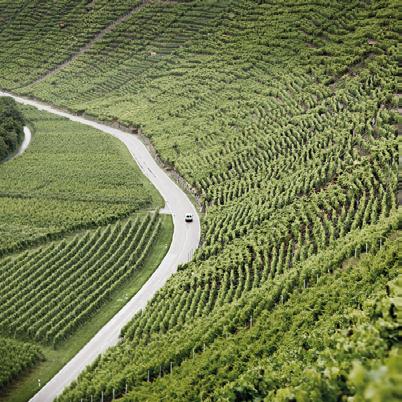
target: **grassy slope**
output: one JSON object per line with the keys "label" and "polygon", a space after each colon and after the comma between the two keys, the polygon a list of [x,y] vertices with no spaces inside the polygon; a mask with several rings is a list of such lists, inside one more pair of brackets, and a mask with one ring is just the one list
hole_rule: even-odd
{"label": "grassy slope", "polygon": [[[59,237],[68,236],[86,227],[92,227],[143,209],[157,209],[162,206],[162,200],[158,192],[139,171],[139,169],[126,149],[119,141],[107,135],[77,124],[28,107],[23,107],[24,114],[33,130],[33,139],[31,145],[23,156],[0,166],[1,195],[0,200],[2,240],[1,245],[2,250],[24,250],[35,242],[44,243],[55,234]],[[162,230],[158,237],[157,241],[141,270],[125,285],[116,291],[109,302],[83,327],[56,350],[40,345],[46,360],[15,384],[6,396],[1,399],[24,401],[36,391],[38,378],[44,383],[54,375],[96,332],[105,323],[134,295],[159,264],[169,247],[173,230],[171,218],[167,216],[162,218]]]}
{"label": "grassy slope", "polygon": [[39,112],[32,108],[24,108],[26,117],[34,129],[32,142],[24,156],[7,163],[0,165],[0,231],[1,235],[0,250],[20,248],[26,243],[39,242],[45,240],[53,235],[62,234],[77,228],[90,227],[98,223],[112,221],[140,209],[156,209],[162,205],[161,196],[142,174],[125,147],[118,140],[98,131],[43,112]]}
{"label": "grassy slope", "polygon": [[[396,46],[395,1],[361,2],[292,2],[276,0],[260,5],[250,0],[240,2],[216,1],[151,5],[105,37],[90,51],[44,82],[19,91],[108,120],[118,120],[126,125],[139,126],[149,135],[163,158],[176,166],[201,195],[208,212],[203,225],[206,240],[195,261],[172,280],[141,316],[137,316],[127,331],[132,354],[155,352],[155,367],[140,359],[140,365],[126,360],[126,372],[119,364],[123,352],[116,348],[106,370],[97,376],[94,370],[87,374],[86,382],[76,387],[77,395],[85,395],[86,387],[99,393],[102,386],[111,394],[111,387],[121,388],[127,378],[135,385],[148,369],[157,370],[160,364],[169,365],[169,359],[181,359],[181,349],[166,351],[174,336],[196,337],[197,329],[193,322],[203,316],[213,319],[214,312],[268,286],[285,271],[329,247],[349,233],[383,221],[395,208],[396,169],[394,117],[391,111],[395,102]],[[150,341],[166,333],[172,333],[172,339],[150,345]],[[242,318],[234,309],[233,320]],[[186,342],[187,354],[193,346]],[[260,292],[260,300],[268,297]]]}
{"label": "grassy slope", "polygon": [[129,299],[133,297],[155,270],[166,253],[170,245],[173,229],[172,221],[170,216],[162,216],[163,222],[162,229],[154,246],[151,253],[147,257],[141,270],[132,277],[129,282],[121,287],[113,293],[110,300],[82,327],[78,331],[59,347],[55,349],[38,344],[44,355],[45,360],[38,365],[18,381],[13,383],[12,387],[8,387],[6,393],[0,395],[0,401],[5,402],[25,402],[33,395],[38,388],[38,380],[39,378],[42,386],[50,379],[93,337],[96,332],[120,310]]}
{"label": "grassy slope", "polygon": [[[357,382],[361,386],[370,379],[360,380],[353,367],[375,368],[382,363],[396,341],[398,334],[398,325],[389,313],[389,298],[386,287],[395,281],[400,271],[397,263],[399,242],[394,233],[381,251],[345,261],[333,275],[323,275],[314,287],[290,295],[288,300],[271,311],[264,311],[253,323],[252,328],[239,330],[234,334],[216,340],[205,352],[199,351],[194,358],[186,358],[172,375],[167,375],[150,383],[144,382],[121,400],[128,401],[157,401],[162,398],[173,401],[229,400],[244,401],[266,396],[268,400],[284,401],[291,399],[299,401],[336,401],[342,395],[353,395]],[[402,395],[399,382],[391,382],[388,389],[375,388],[377,400],[397,401]]]}

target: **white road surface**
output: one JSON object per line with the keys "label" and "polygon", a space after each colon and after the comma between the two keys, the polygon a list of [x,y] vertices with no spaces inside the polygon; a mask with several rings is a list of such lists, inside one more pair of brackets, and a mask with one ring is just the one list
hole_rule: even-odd
{"label": "white road surface", "polygon": [[[87,365],[94,361],[96,357],[110,347],[118,343],[121,330],[137,312],[144,308],[147,303],[177,269],[178,265],[190,260],[200,241],[200,220],[195,208],[187,196],[171,179],[156,162],[138,136],[126,133],[118,129],[58,110],[43,103],[15,96],[9,93],[0,91],[0,96],[11,96],[19,103],[33,106],[40,110],[46,111],[92,127],[114,136],[124,143],[144,174],[154,185],[165,200],[164,212],[169,211],[173,215],[174,231],[171,245],[164,259],[154,273],[138,292],[77,354],[74,358],[61,369],[30,401],[35,402],[51,402],[58,395],[72,382]],[[191,223],[185,223],[184,216],[187,212],[192,213],[195,220]]]}
{"label": "white road surface", "polygon": [[23,141],[14,157],[20,156],[28,147],[31,141],[32,136],[31,132],[29,128],[25,126],[24,129],[24,137]]}

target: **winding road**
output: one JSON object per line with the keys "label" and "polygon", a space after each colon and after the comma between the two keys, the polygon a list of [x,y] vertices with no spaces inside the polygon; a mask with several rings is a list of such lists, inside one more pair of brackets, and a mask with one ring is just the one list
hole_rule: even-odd
{"label": "winding road", "polygon": [[[177,269],[178,265],[190,260],[194,251],[198,247],[200,239],[200,220],[195,208],[187,196],[172,180],[156,162],[138,136],[124,132],[118,129],[58,110],[40,102],[16,96],[9,93],[0,91],[0,96],[11,96],[19,103],[33,106],[37,108],[95,128],[117,138],[124,143],[144,174],[153,184],[165,200],[165,206],[164,211],[172,214],[174,226],[174,231],[171,245],[166,255],[159,266],[150,278],[130,301],[76,354],[74,358],[63,367],[30,401],[36,402],[51,402],[58,395],[100,354],[110,347],[118,343],[121,330],[137,312],[144,308],[147,303]],[[185,223],[184,215],[188,212],[193,213],[194,219],[193,223]]]}

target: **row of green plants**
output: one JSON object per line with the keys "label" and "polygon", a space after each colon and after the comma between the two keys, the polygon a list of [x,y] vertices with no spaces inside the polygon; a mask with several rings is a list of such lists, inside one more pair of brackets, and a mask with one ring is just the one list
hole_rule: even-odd
{"label": "row of green plants", "polygon": [[[175,365],[171,375],[167,363],[163,367],[163,375],[159,378],[158,367],[152,367],[149,382],[147,369],[141,378],[138,371],[138,381],[127,395],[121,392],[123,401],[165,398],[169,400],[254,400],[260,398],[277,401],[296,400],[336,400],[344,395],[354,395],[354,399],[359,401],[376,400],[399,400],[401,396],[399,367],[400,345],[398,341],[398,323],[392,313],[393,302],[385,290],[395,284],[398,273],[397,259],[398,247],[397,240],[385,242],[380,252],[362,255],[361,260],[351,261],[337,272],[322,275],[314,286],[306,290],[295,292],[283,301],[279,298],[277,307],[272,310],[262,310],[260,317],[256,314],[233,334],[222,335],[207,347],[199,345],[194,352],[188,350],[187,357],[172,359]],[[116,386],[115,377],[110,385]],[[138,359],[137,364],[146,362]]]}
{"label": "row of green plants", "polygon": [[[338,239],[342,238],[348,233],[382,221],[396,208],[395,199],[388,196],[390,189],[382,189],[372,175],[374,187],[360,193],[356,184],[348,185],[343,188],[336,186],[308,199],[299,199],[295,204],[282,209],[280,214],[273,212],[269,220],[259,223],[259,233],[243,233],[241,237],[232,242],[220,243],[212,247],[203,247],[196,257],[197,270],[184,270],[183,275],[170,283],[160,294],[153,299],[146,313],[134,319],[132,329],[137,341],[147,339],[153,332],[165,332],[179,323],[190,322],[194,316],[207,315],[216,305],[234,301],[252,288],[259,287],[304,260],[325,249]],[[354,172],[356,182],[361,177],[368,178],[370,174],[369,165],[366,165],[359,176]],[[355,252],[360,253],[360,249]]]}
{"label": "row of green plants", "polygon": [[[123,333],[123,342],[94,364],[61,399],[79,401],[94,397],[106,400],[123,395],[128,384],[132,400],[145,400],[149,394],[157,399],[166,392],[167,400],[224,398],[241,400],[263,397],[286,387],[274,375],[284,361],[275,352],[277,346],[270,346],[266,355],[256,355],[252,364],[268,368],[261,385],[255,384],[256,396],[249,389],[249,368],[240,355],[259,343],[280,342],[282,325],[279,319],[271,320],[272,332],[264,326],[244,342],[228,368],[217,357],[225,352],[226,339],[241,326],[249,325],[267,308],[275,315],[276,307],[301,289],[309,298],[325,273],[337,271],[345,260],[369,252],[375,255],[389,230],[388,219],[395,219],[398,157],[395,122],[398,29],[396,15],[397,1],[387,0],[365,3],[358,1],[296,1],[212,0],[169,3],[150,2],[125,22],[118,25],[72,62],[43,81],[20,88],[19,92],[110,122],[120,122],[149,136],[161,158],[192,185],[205,211],[203,222],[203,243],[191,263],[184,265],[143,311],[135,317]],[[222,391],[209,380],[212,376],[226,378],[211,361],[205,361],[205,381],[195,380],[194,394],[185,386],[165,387],[163,381],[154,380],[199,352],[216,341],[216,362],[237,378],[244,379],[245,389],[233,379],[233,387]],[[325,388],[325,394],[310,393],[311,381],[297,385],[298,398],[325,400],[353,394],[354,389],[343,387],[342,377],[334,376],[335,387]],[[369,371],[370,359],[386,357],[388,349],[379,349],[377,355],[366,356],[362,363]],[[291,360],[299,371],[303,356],[296,352]],[[187,379],[179,370],[174,384]],[[331,281],[321,287],[324,295],[330,291]],[[341,311],[347,303],[341,298],[337,305]],[[378,235],[375,228],[383,224],[387,227]],[[374,284],[381,291],[385,285],[380,280]],[[368,283],[361,291],[368,296],[370,287]],[[282,390],[278,398],[286,399],[289,395]],[[340,247],[335,257],[332,252],[336,244]],[[203,370],[197,365],[191,375]],[[353,278],[345,274],[345,284]],[[313,309],[317,301],[315,297],[311,301]]]}
{"label": "row of green plants", "polygon": [[96,130],[25,106],[22,110],[33,129],[33,138],[23,158],[18,158],[0,166],[0,233],[0,255],[6,255],[13,251],[20,251],[31,245],[37,245],[62,236],[72,231],[91,228],[123,218],[138,210],[152,208],[161,205],[160,196],[141,175],[135,173],[139,170],[126,149],[118,140]]}
{"label": "row of green plants", "polygon": [[31,344],[15,340],[10,338],[0,337],[0,351],[2,358],[0,366],[0,392],[13,380],[40,361],[43,357],[42,353],[39,347]]}
{"label": "row of green plants", "polygon": [[70,239],[44,246],[40,249],[27,252],[5,259],[1,263],[2,289],[0,299],[0,331],[19,337],[36,340],[56,346],[70,335],[101,307],[113,291],[139,270],[143,262],[157,239],[161,223],[157,215],[146,215],[86,232]]}
{"label": "row of green plants", "polygon": [[[126,329],[122,343],[106,353],[80,376],[70,389],[57,399],[61,401],[76,400],[110,400],[128,395],[125,400],[157,399],[163,397],[176,400],[213,400],[220,399],[249,400],[269,394],[272,400],[285,400],[293,393],[304,400],[336,400],[350,386],[348,393],[353,393],[353,386],[345,383],[355,361],[366,367],[378,364],[397,343],[398,323],[390,313],[390,304],[385,285],[395,283],[398,274],[397,257],[398,242],[394,235],[399,223],[397,213],[382,222],[351,233],[328,248],[262,286],[251,290],[233,303],[227,303],[207,316],[194,318],[191,323],[152,337],[144,343],[130,337]],[[370,251],[365,252],[367,243],[371,245]],[[355,249],[361,250],[356,258]],[[303,386],[306,380],[309,387]]]}

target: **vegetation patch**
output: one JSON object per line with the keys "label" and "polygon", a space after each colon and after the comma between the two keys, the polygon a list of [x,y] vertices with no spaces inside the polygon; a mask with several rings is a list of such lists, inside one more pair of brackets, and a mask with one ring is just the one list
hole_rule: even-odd
{"label": "vegetation patch", "polygon": [[24,113],[34,130],[32,141],[23,158],[19,158],[0,166],[0,255],[23,249],[28,245],[41,244],[53,238],[60,238],[64,234],[116,221],[142,209],[153,209],[162,206],[161,198],[154,187],[139,173],[139,169],[125,147],[118,140],[96,130],[32,108],[24,108]]}
{"label": "vegetation patch", "polygon": [[39,347],[33,345],[28,343],[25,343],[9,338],[0,337],[0,352],[2,357],[0,365],[0,390],[7,385],[24,371],[33,366],[43,358],[43,355]]}
{"label": "vegetation patch", "polygon": [[[0,85],[17,88],[18,92],[106,121],[137,129],[149,138],[161,158],[183,176],[194,189],[206,213],[202,222],[203,242],[191,262],[182,267],[123,331],[123,342],[100,358],[59,399],[69,401],[123,398],[131,400],[217,400],[221,399],[334,400],[371,395],[370,390],[379,384],[371,376],[388,364],[390,368],[382,377],[385,385],[395,382],[392,368],[400,335],[394,333],[395,322],[382,309],[388,283],[396,277],[394,243],[385,241],[397,225],[398,146],[397,142],[398,44],[398,2],[394,0],[363,1],[192,0],[171,2],[151,1],[94,42],[81,55],[70,49],[73,60],[53,73],[39,57],[39,69],[51,72],[42,81],[5,73]],[[12,46],[35,60],[24,41],[13,41]],[[0,70],[9,73],[14,63],[8,58]],[[29,43],[33,36],[27,29],[20,34]],[[49,32],[48,43],[57,43],[57,37]],[[50,21],[60,22],[49,12]],[[9,22],[4,30],[13,29]]]}
{"label": "vegetation patch", "polygon": [[0,97],[0,161],[5,159],[14,153],[23,140],[24,136],[23,128],[24,124],[24,118],[22,114],[18,109],[14,99],[7,97]]}

